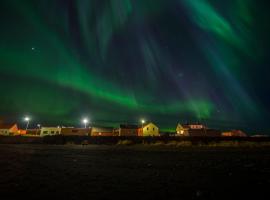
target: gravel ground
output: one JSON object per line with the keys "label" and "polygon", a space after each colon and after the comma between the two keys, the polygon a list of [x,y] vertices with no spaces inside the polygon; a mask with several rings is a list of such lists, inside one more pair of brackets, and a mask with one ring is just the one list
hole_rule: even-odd
{"label": "gravel ground", "polygon": [[236,199],[248,197],[259,199],[270,199],[269,191],[270,179],[270,148],[234,148],[178,147],[128,146],[62,145],[0,145],[0,193],[3,199],[10,199],[19,195],[28,199],[50,198],[73,199],[189,199]]}

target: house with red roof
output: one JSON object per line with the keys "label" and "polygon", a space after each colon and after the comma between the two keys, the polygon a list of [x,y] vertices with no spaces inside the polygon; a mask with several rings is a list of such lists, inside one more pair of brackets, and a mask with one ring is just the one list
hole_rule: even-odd
{"label": "house with red roof", "polygon": [[18,131],[18,127],[17,124],[13,123],[15,124],[0,124],[0,135],[8,136],[11,135],[16,135]]}

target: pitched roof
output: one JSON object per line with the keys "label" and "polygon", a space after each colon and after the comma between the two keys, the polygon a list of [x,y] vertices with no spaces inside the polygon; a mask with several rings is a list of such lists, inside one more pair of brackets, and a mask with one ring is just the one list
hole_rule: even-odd
{"label": "pitched roof", "polygon": [[181,126],[184,128],[190,128],[190,126],[186,124]]}
{"label": "pitched roof", "polygon": [[17,124],[14,123],[10,124],[0,124],[0,129],[9,129],[16,125]]}
{"label": "pitched roof", "polygon": [[158,126],[151,122],[148,123],[144,125],[143,124],[143,128],[151,124],[157,127],[158,127]]}

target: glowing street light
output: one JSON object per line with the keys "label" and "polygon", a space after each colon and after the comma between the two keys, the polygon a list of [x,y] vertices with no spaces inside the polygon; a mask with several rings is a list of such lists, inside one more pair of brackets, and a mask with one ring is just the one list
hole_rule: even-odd
{"label": "glowing street light", "polygon": [[86,127],[89,122],[90,121],[86,118],[85,117],[82,121],[85,126],[85,129]]}
{"label": "glowing street light", "polygon": [[141,123],[143,128],[143,125],[145,122],[144,118],[143,120],[142,118]]}
{"label": "glowing street light", "polygon": [[29,125],[30,119],[30,118],[26,116],[24,119],[25,122],[26,120],[26,130],[27,130]]}
{"label": "glowing street light", "polygon": [[40,129],[41,128],[41,124],[37,124],[38,129]]}

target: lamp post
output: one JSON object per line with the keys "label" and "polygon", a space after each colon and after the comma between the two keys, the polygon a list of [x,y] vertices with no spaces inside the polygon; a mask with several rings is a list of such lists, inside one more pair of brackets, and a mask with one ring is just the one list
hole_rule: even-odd
{"label": "lamp post", "polygon": [[24,119],[25,122],[26,120],[26,132],[27,130],[29,125],[30,119],[30,118],[26,116]]}
{"label": "lamp post", "polygon": [[144,125],[145,121],[143,118],[141,121],[142,127],[143,129],[143,123]]}
{"label": "lamp post", "polygon": [[145,120],[143,119],[141,119],[141,134],[143,137],[143,126],[145,122]]}
{"label": "lamp post", "polygon": [[84,118],[82,121],[85,126],[85,129],[89,121],[87,118]]}

